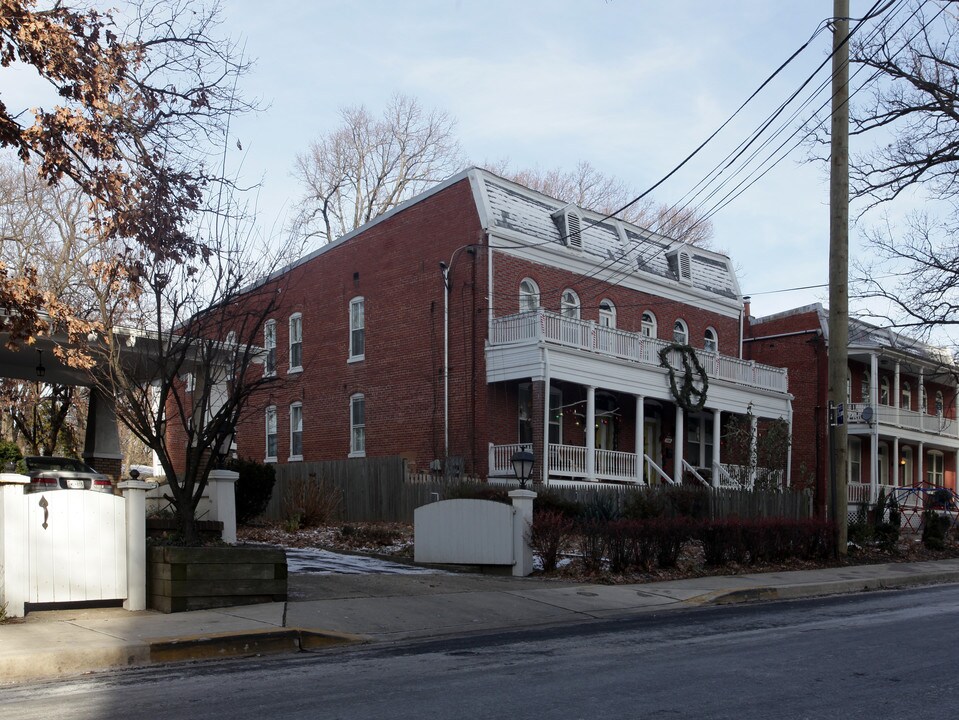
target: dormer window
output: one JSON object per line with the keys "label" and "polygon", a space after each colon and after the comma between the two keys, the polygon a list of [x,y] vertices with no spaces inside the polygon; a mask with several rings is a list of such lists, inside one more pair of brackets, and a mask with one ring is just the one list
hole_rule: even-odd
{"label": "dormer window", "polygon": [[670,270],[676,278],[678,280],[683,283],[691,283],[692,279],[691,258],[689,251],[684,246],[667,254],[667,258]]}
{"label": "dormer window", "polygon": [[571,204],[553,213],[552,217],[558,228],[561,238],[561,242],[565,245],[572,248],[582,249],[582,218],[575,205]]}

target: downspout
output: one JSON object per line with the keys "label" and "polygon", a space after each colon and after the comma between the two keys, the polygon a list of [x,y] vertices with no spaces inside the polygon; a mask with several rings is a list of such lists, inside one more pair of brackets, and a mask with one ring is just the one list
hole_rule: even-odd
{"label": "downspout", "polygon": [[449,324],[450,266],[440,260],[440,267],[443,275],[444,293],[444,353],[443,366],[444,388],[444,469],[449,456],[449,332]]}

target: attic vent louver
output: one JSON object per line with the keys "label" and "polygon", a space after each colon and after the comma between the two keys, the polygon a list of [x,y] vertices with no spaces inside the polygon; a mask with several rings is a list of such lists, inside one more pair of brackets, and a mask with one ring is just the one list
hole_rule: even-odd
{"label": "attic vent louver", "polygon": [[569,247],[582,249],[582,237],[581,218],[574,205],[569,205],[551,214],[560,233],[562,242]]}
{"label": "attic vent louver", "polygon": [[681,248],[668,253],[667,257],[670,269],[679,281],[687,284],[692,282],[692,275],[691,260],[690,253],[686,250]]}

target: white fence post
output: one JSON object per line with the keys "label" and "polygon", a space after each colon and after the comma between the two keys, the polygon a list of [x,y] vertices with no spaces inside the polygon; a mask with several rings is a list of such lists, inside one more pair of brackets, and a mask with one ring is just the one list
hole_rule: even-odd
{"label": "white fence post", "polygon": [[22,617],[29,590],[29,575],[27,539],[27,505],[24,498],[23,486],[29,483],[29,477],[13,473],[0,473],[0,605],[6,605],[5,611],[8,617]]}
{"label": "white fence post", "polygon": [[512,572],[512,576],[523,577],[530,575],[533,571],[533,555],[528,535],[533,519],[533,501],[538,496],[536,492],[519,489],[512,491],[508,494],[512,501],[515,510],[513,520],[514,563]]}
{"label": "white fence post", "polygon": [[127,597],[122,606],[127,610],[137,611],[146,609],[146,523],[145,492],[155,487],[155,483],[136,480],[127,480],[119,482],[117,487],[121,490],[125,501],[127,544]]}
{"label": "white fence post", "polygon": [[221,539],[228,544],[237,544],[235,484],[239,477],[239,473],[234,471],[215,469],[210,472],[208,478],[209,493],[211,504],[211,513],[212,519],[223,523]]}

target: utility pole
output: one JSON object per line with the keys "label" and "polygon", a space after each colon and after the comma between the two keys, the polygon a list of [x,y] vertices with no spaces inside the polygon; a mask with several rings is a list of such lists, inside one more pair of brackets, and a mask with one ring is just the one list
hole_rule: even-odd
{"label": "utility pole", "polygon": [[842,410],[847,400],[848,366],[848,223],[849,183],[848,158],[848,66],[849,0],[833,0],[833,36],[830,195],[829,319],[828,357],[830,444],[830,507],[833,519],[837,524],[837,548],[840,555],[845,555],[847,550],[848,497],[847,492],[847,428]]}

